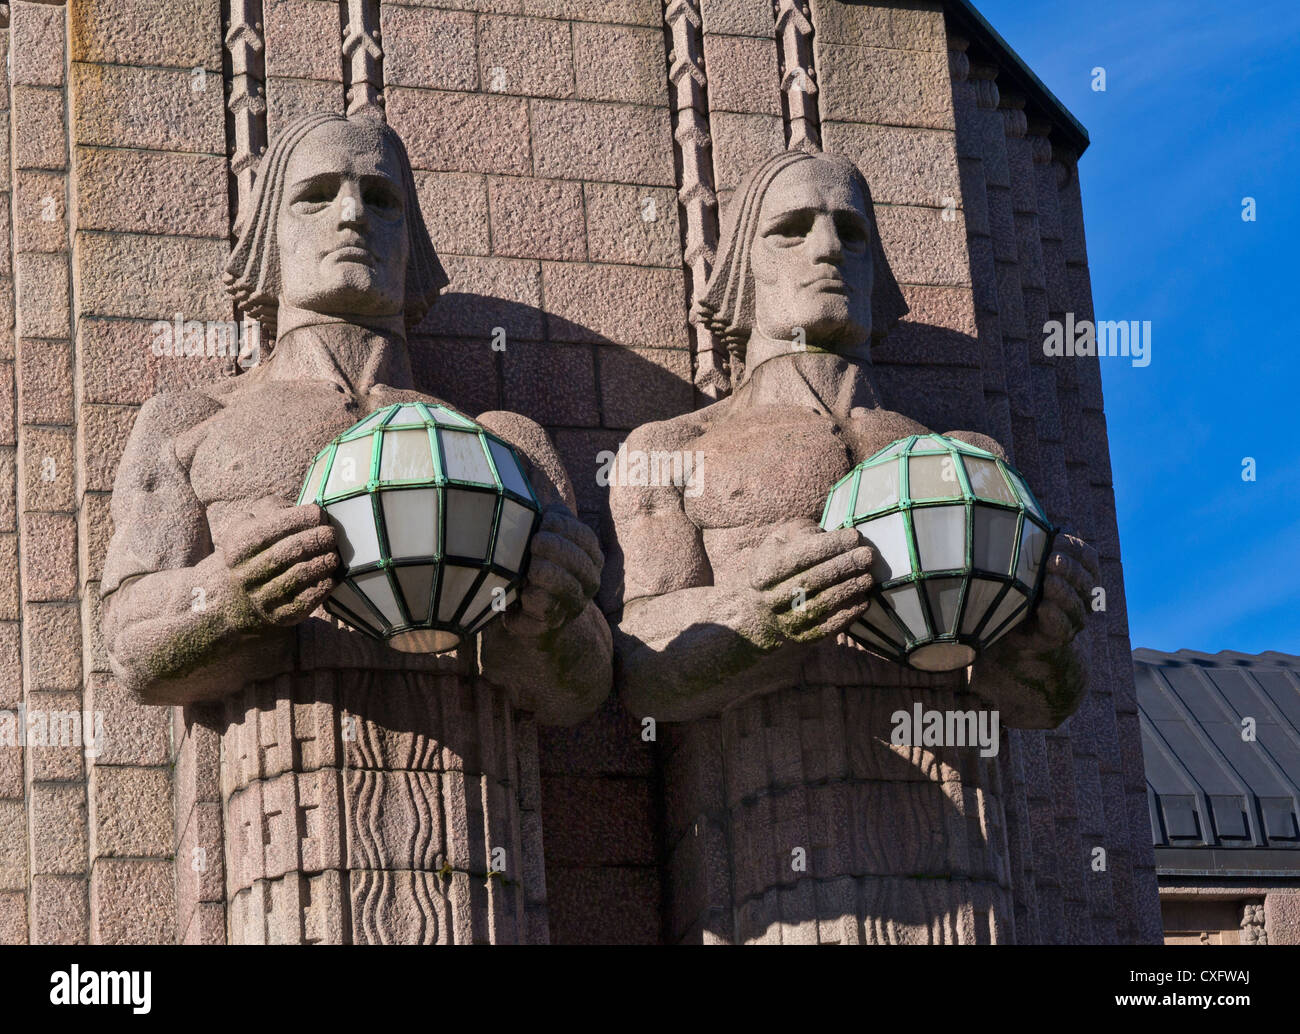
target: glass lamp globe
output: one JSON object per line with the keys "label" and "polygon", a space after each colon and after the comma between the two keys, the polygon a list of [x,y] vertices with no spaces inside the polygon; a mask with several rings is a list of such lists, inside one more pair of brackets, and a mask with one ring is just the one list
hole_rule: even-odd
{"label": "glass lamp globe", "polygon": [[527,566],[529,541],[540,522],[541,508],[513,448],[466,417],[443,406],[416,402],[398,404],[376,411],[337,438],[316,456],[297,502],[322,505],[338,533],[340,556],[346,573],[325,605],[328,612],[357,630],[405,652],[441,652],[454,648],[462,638],[476,634],[515,598]]}
{"label": "glass lamp globe", "polygon": [[820,526],[827,530],[852,527],[876,550],[872,570],[876,583],[869,609],[847,631],[854,640],[871,651],[923,671],[950,671],[970,665],[978,651],[993,644],[1027,616],[1040,594],[1044,566],[1055,530],[1019,473],[993,454],[952,438],[933,434],[902,438],[866,460],[834,485],[827,500]]}

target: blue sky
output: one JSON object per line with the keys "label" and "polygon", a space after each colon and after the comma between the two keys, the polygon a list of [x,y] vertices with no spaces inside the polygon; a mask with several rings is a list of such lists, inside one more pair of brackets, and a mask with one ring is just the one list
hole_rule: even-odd
{"label": "blue sky", "polygon": [[[1115,0],[1068,4],[1033,0],[975,0],[985,17],[1088,130],[1093,142],[1079,164],[1090,267],[1097,319],[1152,320],[1152,363],[1136,369],[1124,358],[1100,360],[1133,647],[1300,653],[1300,335],[1296,310],[1300,295],[1300,85],[1295,56],[1300,49],[1300,6],[1292,2],[1219,3]],[[1242,220],[1242,198],[1256,198],[1257,221]],[[1106,92],[1092,90],[1092,68],[1106,69]],[[1243,458],[1255,458],[1257,481],[1242,480]]]}

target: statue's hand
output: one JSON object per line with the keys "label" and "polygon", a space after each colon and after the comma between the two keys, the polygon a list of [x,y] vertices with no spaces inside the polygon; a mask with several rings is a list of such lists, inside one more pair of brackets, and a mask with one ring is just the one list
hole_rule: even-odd
{"label": "statue's hand", "polygon": [[874,582],[869,571],[875,554],[852,528],[823,532],[813,520],[803,518],[778,525],[755,550],[749,565],[750,584],[756,595],[762,623],[782,639],[804,644],[843,631],[867,609]]}
{"label": "statue's hand", "polygon": [[287,627],[305,620],[337,587],[340,564],[336,534],[321,506],[306,504],[251,517],[226,529],[218,554],[224,565],[226,598],[230,600],[235,623],[250,632],[269,627]]}
{"label": "statue's hand", "polygon": [[599,589],[603,557],[596,534],[562,503],[553,503],[545,508],[541,525],[531,542],[531,558],[529,570],[519,596],[519,606],[511,608],[502,618],[509,632],[537,638],[566,624],[582,614]]}
{"label": "statue's hand", "polygon": [[1053,548],[1047,560],[1041,597],[1033,615],[1006,635],[998,645],[1009,644],[1007,649],[1043,654],[1068,646],[1085,625],[1089,611],[1091,594],[1099,579],[1098,557],[1094,549],[1077,536],[1062,532],[1054,539]]}

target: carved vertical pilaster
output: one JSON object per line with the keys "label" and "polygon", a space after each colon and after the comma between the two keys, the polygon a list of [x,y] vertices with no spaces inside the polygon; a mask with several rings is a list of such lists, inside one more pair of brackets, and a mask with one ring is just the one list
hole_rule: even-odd
{"label": "carved vertical pilaster", "polygon": [[[702,295],[712,269],[718,241],[718,208],[712,172],[712,146],[709,126],[703,51],[702,22],[698,0],[665,0],[664,19],[670,42],[668,71],[679,173],[678,195],[682,213],[683,255],[688,277],[690,302]],[[726,352],[707,326],[695,325],[695,386],[710,402],[726,395],[730,388]]]}
{"label": "carved vertical pilaster", "polygon": [[821,148],[820,121],[817,99],[816,71],[813,65],[812,47],[813,27],[807,0],[775,0],[774,7],[782,88],[788,113],[787,147],[819,152]]}
{"label": "carved vertical pilaster", "polygon": [[379,0],[347,0],[347,22],[343,31],[342,48],[347,89],[347,115],[352,116],[364,111],[382,120],[384,116],[382,57]]}
{"label": "carved vertical pilaster", "polygon": [[265,86],[265,42],[261,0],[230,0],[230,16],[224,42],[231,61],[231,79],[227,104],[233,140],[230,168],[236,180],[236,209],[234,225],[237,229],[246,215],[258,163],[267,146]]}

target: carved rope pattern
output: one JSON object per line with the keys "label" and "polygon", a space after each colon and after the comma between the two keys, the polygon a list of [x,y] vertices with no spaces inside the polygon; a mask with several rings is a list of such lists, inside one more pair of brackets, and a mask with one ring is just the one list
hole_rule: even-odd
{"label": "carved rope pattern", "polygon": [[235,224],[239,227],[247,210],[257,167],[267,144],[267,132],[265,90],[264,31],[261,0],[230,0],[230,20],[224,43],[231,59],[231,79],[227,106],[234,139],[230,166],[237,182],[237,210]]}
{"label": "carved rope pattern", "polygon": [[[665,0],[664,18],[671,40],[668,74],[675,127],[674,136],[680,157],[680,181],[677,189],[683,218],[684,263],[689,275],[690,299],[702,295],[713,267],[718,240],[718,211],[712,171],[712,151],[706,94],[707,80],[703,63],[702,22],[698,0]],[[725,349],[717,342],[708,326],[696,325],[695,384],[700,392],[713,401],[723,396],[728,390]]]}
{"label": "carved rope pattern", "polygon": [[816,77],[812,53],[813,26],[807,0],[774,0],[774,11],[781,76],[781,87],[786,99],[788,114],[788,148],[820,152],[821,142]]}
{"label": "carved rope pattern", "polygon": [[350,117],[365,109],[380,119],[384,117],[382,58],[379,0],[347,0],[347,22],[343,32],[342,45],[345,73],[348,79],[346,112]]}

